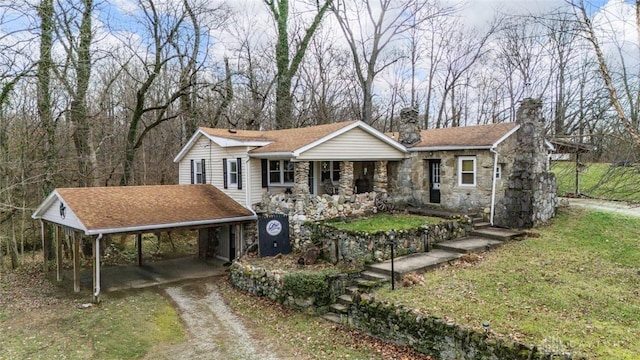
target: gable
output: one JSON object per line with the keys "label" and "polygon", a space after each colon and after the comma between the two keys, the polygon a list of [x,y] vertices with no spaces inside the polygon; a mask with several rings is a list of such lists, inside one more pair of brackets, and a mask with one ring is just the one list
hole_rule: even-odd
{"label": "gable", "polygon": [[384,160],[396,160],[405,158],[405,152],[400,150],[398,146],[392,146],[394,140],[384,141],[385,135],[381,134],[376,136],[360,127],[356,126],[328,140],[307,149],[301,149],[296,158],[298,160],[310,161],[327,159],[349,161]]}

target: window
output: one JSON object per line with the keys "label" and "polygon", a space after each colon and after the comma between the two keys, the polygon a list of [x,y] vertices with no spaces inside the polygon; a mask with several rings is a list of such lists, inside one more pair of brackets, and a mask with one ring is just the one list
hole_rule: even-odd
{"label": "window", "polygon": [[230,186],[233,185],[237,186],[238,184],[238,163],[236,159],[229,159],[228,162],[228,183]]}
{"label": "window", "polygon": [[501,175],[502,169],[501,171],[502,166],[501,164],[497,164],[496,166],[495,173],[495,178],[497,179],[501,179]]}
{"label": "window", "polygon": [[288,184],[293,184],[295,176],[295,164],[288,160],[270,160],[269,163],[269,185]]}
{"label": "window", "polygon": [[334,183],[339,182],[340,178],[340,161],[323,161],[320,163],[321,171],[321,181],[326,181],[324,180],[330,179]]}
{"label": "window", "polygon": [[476,186],[476,158],[473,156],[462,156],[458,158],[458,186]]}
{"label": "window", "polygon": [[206,167],[204,159],[197,160],[193,159],[191,162],[191,184],[202,184],[206,183]]}

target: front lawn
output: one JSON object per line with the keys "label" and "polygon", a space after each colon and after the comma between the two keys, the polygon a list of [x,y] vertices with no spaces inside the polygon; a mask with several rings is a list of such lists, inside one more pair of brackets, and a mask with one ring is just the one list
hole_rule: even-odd
{"label": "front lawn", "polygon": [[356,232],[372,232],[396,230],[405,230],[419,228],[424,225],[435,224],[445,221],[441,218],[414,215],[400,214],[378,214],[373,216],[365,218],[353,220],[347,222],[343,221],[334,221],[327,223],[330,225],[339,229]]}
{"label": "front lawn", "polygon": [[377,298],[403,304],[436,316],[453,319],[458,323],[480,328],[483,321],[489,321],[491,330],[529,344],[533,344],[550,350],[583,354],[591,358],[636,359],[640,351],[640,269],[640,219],[599,212],[562,211],[552,225],[538,230],[539,237],[530,237],[523,241],[509,243],[494,251],[484,253],[482,261],[474,265],[462,262],[424,274],[424,284],[391,292],[387,287],[374,293]]}

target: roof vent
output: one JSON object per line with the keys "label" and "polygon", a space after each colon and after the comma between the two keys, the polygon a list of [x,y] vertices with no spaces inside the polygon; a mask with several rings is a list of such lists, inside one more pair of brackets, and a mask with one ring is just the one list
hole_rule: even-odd
{"label": "roof vent", "polygon": [[237,133],[237,130],[235,129],[228,129],[228,132],[233,134]]}

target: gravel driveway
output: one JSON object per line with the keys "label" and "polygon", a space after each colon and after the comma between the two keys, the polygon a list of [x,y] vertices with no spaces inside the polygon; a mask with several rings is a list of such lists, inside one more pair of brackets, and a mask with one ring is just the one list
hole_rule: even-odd
{"label": "gravel driveway", "polygon": [[209,279],[181,284],[165,288],[164,290],[174,303],[186,328],[187,341],[172,347],[154,349],[144,358],[149,359],[246,359],[250,360],[277,359],[268,349],[261,347],[257,341],[253,339],[242,323],[224,303],[218,292],[216,283],[217,279]]}
{"label": "gravel driveway", "polygon": [[609,212],[613,212],[636,217],[640,217],[640,206],[636,205],[631,205],[624,202],[601,200],[595,199],[573,198],[560,198],[561,204],[565,203],[572,207],[577,207]]}

